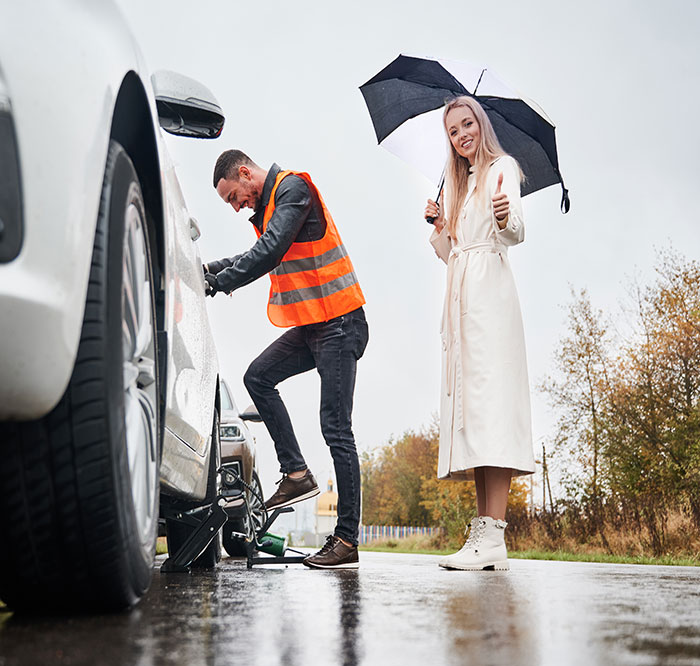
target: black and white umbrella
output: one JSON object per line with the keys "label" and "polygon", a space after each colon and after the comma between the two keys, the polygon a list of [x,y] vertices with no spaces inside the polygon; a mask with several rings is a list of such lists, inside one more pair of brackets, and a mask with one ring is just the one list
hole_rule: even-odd
{"label": "black and white umbrella", "polygon": [[368,108],[379,144],[418,169],[436,183],[440,182],[447,156],[447,145],[442,122],[442,110],[447,100],[462,95],[473,97],[480,103],[489,117],[503,149],[517,160],[526,176],[520,189],[523,196],[552,185],[561,184],[562,190],[561,208],[564,213],[569,210],[569,197],[559,170],[554,124],[537,104],[518,93],[488,69],[454,61],[438,60],[401,55],[360,88]]}

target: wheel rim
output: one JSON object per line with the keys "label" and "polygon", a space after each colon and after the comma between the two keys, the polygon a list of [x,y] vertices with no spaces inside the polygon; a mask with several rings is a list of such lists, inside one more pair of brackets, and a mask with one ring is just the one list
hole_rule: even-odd
{"label": "wheel rim", "polygon": [[156,508],[157,459],[156,452],[157,433],[156,404],[156,368],[152,294],[147,250],[141,209],[131,197],[125,215],[125,226],[122,289],[122,326],[124,393],[126,440],[133,503],[140,540],[145,545],[151,540]]}
{"label": "wheel rim", "polygon": [[[257,533],[264,523],[264,508],[260,497],[262,497],[262,489],[256,474],[254,478],[253,487],[256,492],[254,493],[249,493],[249,498],[250,514],[252,517],[253,522],[252,529]],[[248,524],[248,530],[252,527]]]}

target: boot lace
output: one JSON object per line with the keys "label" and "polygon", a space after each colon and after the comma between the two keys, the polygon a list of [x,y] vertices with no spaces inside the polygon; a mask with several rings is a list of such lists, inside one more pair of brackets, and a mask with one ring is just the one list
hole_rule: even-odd
{"label": "boot lace", "polygon": [[467,536],[463,549],[475,547],[480,542],[485,524],[483,521],[478,518],[474,518],[464,531]]}
{"label": "boot lace", "polygon": [[337,538],[335,535],[330,535],[326,538],[326,542],[322,548],[315,554],[318,556],[325,555],[333,549],[336,544]]}

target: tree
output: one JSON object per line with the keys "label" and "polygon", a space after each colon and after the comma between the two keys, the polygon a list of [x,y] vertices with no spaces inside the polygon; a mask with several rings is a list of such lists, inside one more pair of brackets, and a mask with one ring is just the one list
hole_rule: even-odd
{"label": "tree", "polygon": [[658,253],[655,282],[645,288],[635,285],[632,294],[636,319],[633,333],[622,354],[614,382],[615,410],[610,421],[615,424],[615,437],[610,439],[610,451],[614,464],[614,479],[635,501],[650,534],[655,551],[663,548],[666,514],[674,507],[687,508],[696,526],[700,528],[700,265],[669,249]]}
{"label": "tree", "polygon": [[645,287],[633,282],[631,290],[632,327],[614,347],[603,313],[592,308],[586,291],[572,292],[573,301],[568,310],[568,331],[555,354],[555,379],[548,378],[541,384],[559,413],[557,442],[560,461],[567,458],[573,473],[565,480],[566,496],[561,504],[580,525],[578,513],[584,513],[584,521],[605,540],[602,521],[634,529],[645,528],[652,549],[657,555],[664,550],[669,512],[685,511],[700,528],[700,264],[670,249],[658,252],[655,281]]}
{"label": "tree", "polygon": [[363,453],[361,463],[363,486],[363,521],[367,524],[381,524],[429,526],[431,522],[428,510],[422,505],[421,487],[423,478],[434,474],[437,457],[435,445],[437,431],[433,428],[422,432],[407,431],[398,440],[393,440],[373,454]]}
{"label": "tree", "polygon": [[565,448],[574,462],[565,479],[571,493],[577,495],[591,511],[595,529],[600,526],[601,494],[601,456],[604,435],[602,418],[608,396],[611,339],[601,310],[593,310],[587,291],[583,288],[579,293],[571,289],[572,300],[567,313],[568,334],[562,338],[555,354],[556,377],[546,377],[539,388],[549,394],[552,404],[559,410],[557,448]]}
{"label": "tree", "polygon": [[[474,484],[437,479],[437,469],[439,438],[439,429],[436,422],[421,432],[408,431],[398,439],[392,440],[374,454],[363,453],[361,459],[363,490],[363,521],[367,524],[436,526],[442,528],[449,542],[455,543],[461,540],[467,524],[476,513],[476,498]],[[513,480],[508,511],[520,519],[527,514],[527,485],[519,480]]]}

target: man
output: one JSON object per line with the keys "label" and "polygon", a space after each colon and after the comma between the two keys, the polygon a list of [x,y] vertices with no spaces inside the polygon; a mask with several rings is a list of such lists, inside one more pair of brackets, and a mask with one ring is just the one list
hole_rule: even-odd
{"label": "man", "polygon": [[333,459],[338,488],[338,522],[335,530],[321,550],[304,561],[307,566],[318,568],[358,568],[357,542],[360,513],[360,470],[351,424],[351,419],[357,360],[362,356],[368,340],[368,328],[362,306],[365,301],[351,263],[332,218],[308,174],[281,170],[275,163],[265,172],[240,150],[228,150],[218,158],[214,171],[213,184],[219,196],[237,212],[243,208],[251,208],[255,213],[250,219],[258,236],[257,242],[244,254],[203,265],[209,294],[230,293],[269,272],[272,284],[268,306],[268,317],[275,326],[292,327],[254,360],[245,374],[244,382],[273,440],[283,476],[276,492],[264,503],[268,510],[284,507],[319,494],[319,488],[304,460],[287,411],[275,387],[287,378],[316,368],[321,378],[321,429]]}

